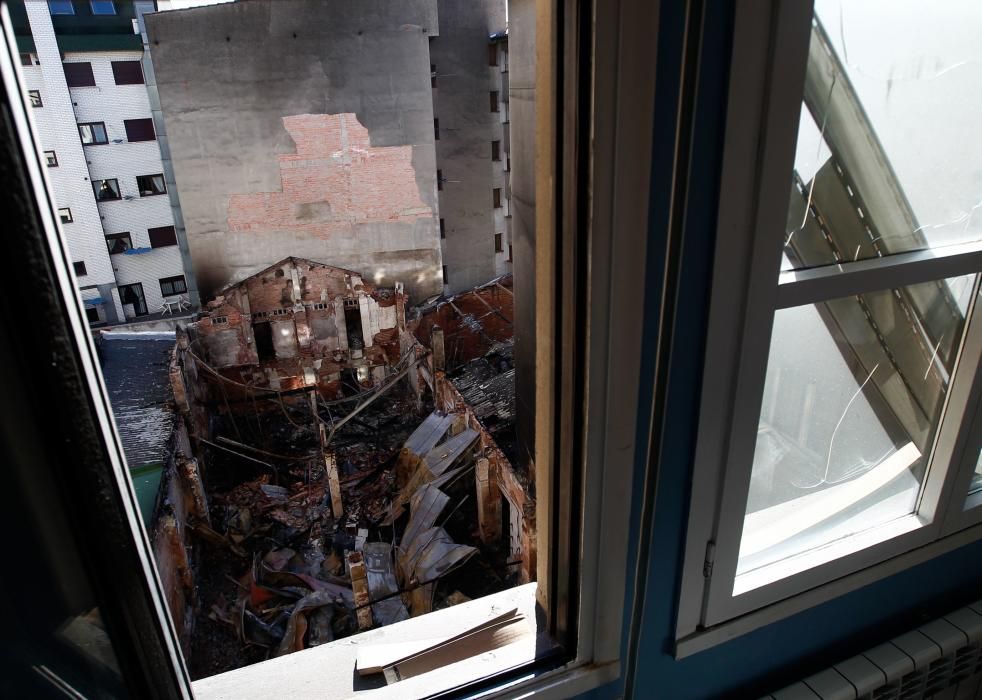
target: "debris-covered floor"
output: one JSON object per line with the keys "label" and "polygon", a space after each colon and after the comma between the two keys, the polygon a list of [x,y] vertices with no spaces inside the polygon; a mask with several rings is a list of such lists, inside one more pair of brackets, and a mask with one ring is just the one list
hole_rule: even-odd
{"label": "debris-covered floor", "polygon": [[[432,595],[432,608],[440,608],[507,588],[517,582],[516,567],[507,561],[508,552],[457,544],[479,542],[472,464],[450,453],[440,488],[421,487],[407,509],[392,507],[397,500],[396,465],[404,445],[431,412],[406,391],[366,408],[339,429],[333,440],[344,507],[343,523],[333,520],[328,481],[319,446],[318,429],[303,401],[284,402],[271,411],[214,417],[213,439],[207,446],[206,484],[211,524],[194,523],[197,614],[193,627],[190,662],[192,678],[201,678],[354,634],[360,629],[405,619],[413,594]],[[393,541],[414,549],[408,564],[405,549],[390,550]],[[415,558],[440,560],[427,570]],[[431,581],[416,580],[425,571],[438,571]],[[331,407],[322,403],[320,410],[327,418]],[[410,574],[395,576],[399,564]],[[411,530],[422,535],[411,541]]]}

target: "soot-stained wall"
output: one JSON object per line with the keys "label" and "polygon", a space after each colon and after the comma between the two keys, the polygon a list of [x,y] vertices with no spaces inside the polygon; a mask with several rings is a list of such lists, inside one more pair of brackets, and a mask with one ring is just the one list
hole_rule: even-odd
{"label": "soot-stained wall", "polygon": [[395,4],[382,0],[250,0],[222,5],[159,13],[147,17],[149,42],[196,274],[204,298],[288,256],[301,256],[361,271],[369,281],[388,286],[403,280],[411,299],[419,300],[442,291],[429,49],[429,39],[438,32],[436,0],[406,0]]}

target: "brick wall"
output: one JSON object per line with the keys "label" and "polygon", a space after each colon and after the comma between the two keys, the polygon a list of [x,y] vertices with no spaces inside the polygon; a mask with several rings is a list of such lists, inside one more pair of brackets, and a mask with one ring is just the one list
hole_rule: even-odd
{"label": "brick wall", "polygon": [[422,201],[415,178],[411,146],[371,147],[368,131],[358,121],[354,114],[346,113],[337,115],[309,114],[283,117],[284,127],[296,144],[296,152],[278,156],[283,191],[231,195],[228,205],[228,230],[232,233],[254,232],[267,235],[280,235],[284,232],[328,239],[361,235],[355,224],[393,222],[411,223],[420,218],[432,218],[434,210]]}

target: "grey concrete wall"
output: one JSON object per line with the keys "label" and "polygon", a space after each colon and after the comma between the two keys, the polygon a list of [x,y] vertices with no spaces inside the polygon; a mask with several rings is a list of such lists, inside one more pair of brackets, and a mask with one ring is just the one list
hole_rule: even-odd
{"label": "grey concrete wall", "polygon": [[434,113],[440,123],[440,139],[437,143],[437,160],[445,181],[440,196],[440,210],[445,222],[446,237],[443,241],[443,255],[449,278],[448,291],[452,293],[472,288],[495,277],[494,222],[492,203],[493,171],[490,141],[501,138],[500,114],[490,112],[489,92],[493,89],[489,61],[489,34],[505,29],[505,0],[439,0],[440,36],[432,40],[430,50],[432,63],[436,65],[437,83],[434,93]]}
{"label": "grey concrete wall", "polygon": [[519,442],[529,455],[534,454],[535,379],[535,229],[535,131],[536,127],[535,38],[535,0],[509,0],[509,88],[511,116],[510,131],[511,169],[511,225],[515,305],[514,309],[516,384],[516,426]]}
{"label": "grey concrete wall", "polygon": [[[290,255],[357,270],[373,281],[387,286],[401,280],[415,301],[442,290],[428,41],[437,31],[436,0],[241,0],[235,3],[147,15],[145,19],[155,75],[196,276],[203,298]],[[300,115],[354,115],[358,122],[346,122],[344,140],[352,123],[366,128],[370,143],[365,149],[306,156],[286,128],[284,119]],[[363,171],[403,148],[412,192],[406,193],[406,182],[378,182]],[[379,211],[362,216],[352,211],[347,198],[350,191],[364,192],[375,186]],[[229,211],[234,196],[245,207],[273,201],[286,210],[247,212],[249,224],[231,227],[229,217],[243,219],[242,212]],[[420,205],[396,212],[385,210],[390,199],[384,187],[394,188]],[[303,191],[285,196],[283,175],[310,177],[293,185]],[[364,168],[352,177],[335,171],[337,164]],[[319,147],[313,137],[306,150]]]}

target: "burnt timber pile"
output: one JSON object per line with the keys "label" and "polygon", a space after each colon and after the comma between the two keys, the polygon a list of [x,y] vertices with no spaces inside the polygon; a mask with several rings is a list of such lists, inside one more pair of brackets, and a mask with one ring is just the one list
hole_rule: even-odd
{"label": "burnt timber pile", "polygon": [[514,371],[511,358],[511,277],[410,310],[401,284],[386,290],[364,280],[359,273],[299,258],[288,258],[221,292],[194,322],[178,329],[169,375],[180,418],[173,466],[163,479],[158,520],[153,530],[158,567],[193,676],[199,678],[324,643],[532,580],[536,569],[534,491],[527,469],[514,453]]}

